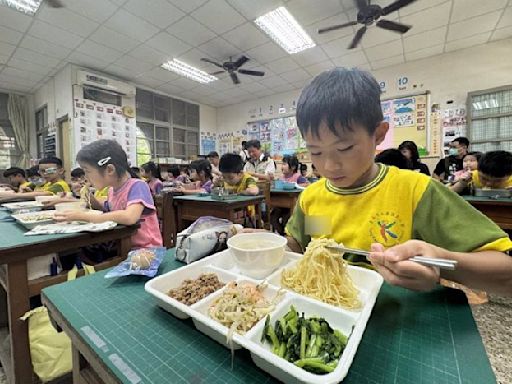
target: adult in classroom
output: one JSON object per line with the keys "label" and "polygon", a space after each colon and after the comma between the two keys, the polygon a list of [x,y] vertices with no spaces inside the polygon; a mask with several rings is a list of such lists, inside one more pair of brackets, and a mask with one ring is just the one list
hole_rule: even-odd
{"label": "adult in classroom", "polygon": [[249,140],[246,145],[249,158],[244,167],[244,172],[249,173],[253,177],[259,179],[268,180],[272,180],[276,171],[276,166],[274,161],[266,154],[261,150],[261,144],[259,140]]}
{"label": "adult in classroom", "polygon": [[458,137],[449,143],[449,156],[439,160],[437,164],[433,173],[432,177],[438,180],[443,181],[448,180],[449,176],[453,175],[455,172],[460,171],[463,167],[463,160],[464,156],[468,153],[469,144],[469,140],[465,137]]}
{"label": "adult in classroom", "polygon": [[407,162],[409,169],[425,174],[430,177],[430,172],[427,165],[421,162],[419,155],[418,148],[416,144],[412,141],[403,141],[398,148],[403,155],[404,155],[407,160]]}

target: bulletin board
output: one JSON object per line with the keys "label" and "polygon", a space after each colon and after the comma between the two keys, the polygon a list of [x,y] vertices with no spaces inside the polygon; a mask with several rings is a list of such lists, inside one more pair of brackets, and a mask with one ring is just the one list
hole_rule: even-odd
{"label": "bulletin board", "polygon": [[382,100],[381,105],[385,121],[389,122],[389,129],[384,141],[377,148],[377,150],[382,150],[390,148],[397,148],[401,142],[408,140],[414,141],[417,145],[421,157],[429,154],[430,146],[430,115],[429,111],[430,97],[430,92],[397,98]]}

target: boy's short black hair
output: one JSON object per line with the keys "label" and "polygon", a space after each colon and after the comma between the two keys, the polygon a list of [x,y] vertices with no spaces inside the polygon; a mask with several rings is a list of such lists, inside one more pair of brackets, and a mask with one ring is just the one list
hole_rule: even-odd
{"label": "boy's short black hair", "polygon": [[3,174],[4,179],[5,178],[9,178],[11,176],[15,176],[20,175],[25,178],[26,176],[25,170],[18,167],[12,167],[7,169],[6,169]]}
{"label": "boy's short black hair", "polygon": [[331,132],[338,136],[342,133],[336,129],[335,125],[338,121],[343,130],[352,130],[355,123],[361,125],[369,134],[373,134],[378,126],[384,119],[381,107],[380,98],[381,91],[378,83],[370,73],[358,69],[334,68],[315,77],[303,90],[298,101],[296,114],[298,127],[303,137],[309,132],[318,137],[319,126],[325,121]]}
{"label": "boy's short black hair", "polygon": [[507,151],[500,150],[496,151],[491,151],[483,154],[478,163],[478,171],[488,176],[498,178],[502,178],[507,177],[512,175],[512,154]]}
{"label": "boy's short black hair", "polygon": [[83,169],[78,167],[72,170],[70,176],[73,178],[78,178],[85,177],[85,173]]}
{"label": "boy's short black hair", "polygon": [[171,174],[175,178],[179,176],[180,174],[180,170],[178,166],[170,166],[172,167],[168,168],[168,173]]}
{"label": "boy's short black hair", "polygon": [[470,142],[469,141],[466,137],[458,137],[451,141],[453,142],[457,142],[460,144],[458,145],[463,145],[467,147],[469,147]]}
{"label": "boy's short black hair", "polygon": [[78,163],[85,163],[100,170],[104,170],[110,164],[114,165],[118,177],[123,177],[128,171],[129,167],[126,153],[117,141],[102,139],[103,140],[98,140],[86,145],[80,149],[76,156]]}
{"label": "boy's short black hair", "polygon": [[219,158],[219,156],[218,152],[214,151],[211,151],[207,156],[207,158]]}
{"label": "boy's short black hair", "polygon": [[155,162],[149,161],[151,162],[146,163],[141,166],[142,169],[144,169],[145,174],[149,174],[158,179],[161,179],[160,171],[159,166],[154,163]]}
{"label": "boy's short black hair", "polygon": [[375,158],[375,162],[377,162],[388,165],[395,166],[402,169],[409,169],[408,163],[406,157],[402,154],[400,150],[392,148],[393,149],[387,149],[379,153]]}
{"label": "boy's short black hair", "polygon": [[219,167],[220,172],[225,173],[239,173],[243,171],[244,165],[242,158],[236,154],[227,153],[222,156],[220,160]]}
{"label": "boy's short black hair", "polygon": [[57,165],[58,168],[62,168],[63,164],[61,159],[56,157],[48,157],[41,159],[38,163],[39,165],[46,164],[53,164]]}
{"label": "boy's short black hair", "polygon": [[38,166],[33,166],[27,170],[27,176],[28,178],[33,177],[40,176],[39,170]]}
{"label": "boy's short black hair", "polygon": [[248,149],[252,147],[257,148],[255,149],[259,149],[261,148],[261,144],[259,140],[249,140],[251,141],[247,141],[246,145],[246,149]]}

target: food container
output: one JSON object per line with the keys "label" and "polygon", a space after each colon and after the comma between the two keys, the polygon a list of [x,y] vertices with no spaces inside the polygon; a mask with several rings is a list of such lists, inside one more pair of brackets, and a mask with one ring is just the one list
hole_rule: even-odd
{"label": "food container", "polygon": [[269,316],[272,324],[289,310],[292,304],[300,314],[304,312],[306,317],[323,317],[333,329],[339,330],[348,337],[348,342],[340,357],[337,367],[329,374],[315,374],[304,370],[273,354],[269,344],[261,341],[265,321],[265,317],[260,320],[245,334],[233,333],[231,346],[227,341],[229,329],[210,317],[208,309],[211,305],[222,293],[223,288],[214,292],[191,306],[185,305],[167,295],[169,289],[179,286],[184,279],[196,278],[203,272],[215,272],[223,283],[233,281],[268,282],[263,295],[269,298],[274,296],[280,289],[280,275],[284,268],[290,268],[302,255],[285,251],[282,262],[272,276],[262,276],[264,280],[252,280],[243,274],[236,264],[229,249],[155,278],[146,283],[145,290],[152,295],[160,307],[181,319],[191,317],[197,329],[226,347],[247,349],[256,365],[274,377],[286,383],[334,384],[343,380],[347,374],[354,358],[383,281],[382,277],[375,271],[355,266],[348,266],[348,271],[360,293],[362,307],[356,310],[349,310],[324,303],[288,290],[282,291],[282,297]]}
{"label": "food container", "polygon": [[474,195],[479,197],[500,198],[510,198],[512,195],[512,191],[507,189],[484,189],[476,188],[475,191]]}
{"label": "food container", "polygon": [[59,203],[55,205],[55,209],[58,211],[82,211],[86,208],[84,203],[80,201],[76,201],[78,202],[69,202]]}
{"label": "food container", "polygon": [[59,197],[55,195],[48,195],[46,196],[37,196],[35,197],[35,201],[39,203],[43,203],[46,201],[51,201],[59,199]]}
{"label": "food container", "polygon": [[37,211],[33,212],[20,214],[11,215],[16,221],[27,229],[32,229],[39,225],[53,223],[54,221],[53,217],[56,211]]}
{"label": "food container", "polygon": [[8,203],[1,205],[5,208],[9,210],[14,214],[31,212],[38,211],[42,210],[44,206],[42,203],[34,201],[26,201],[22,202]]}
{"label": "food container", "polygon": [[286,238],[276,234],[268,232],[259,232],[254,233],[244,233],[236,235],[228,239],[227,244],[233,256],[235,263],[242,274],[253,278],[260,279],[268,276],[279,267],[284,257],[285,249],[287,242]]}
{"label": "food container", "polygon": [[284,181],[282,180],[275,180],[274,183],[274,187],[277,189],[288,190],[292,190],[296,189],[296,183]]}

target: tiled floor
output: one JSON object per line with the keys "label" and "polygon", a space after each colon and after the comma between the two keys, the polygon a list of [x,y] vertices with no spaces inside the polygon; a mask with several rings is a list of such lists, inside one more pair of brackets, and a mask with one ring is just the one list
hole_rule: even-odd
{"label": "tiled floor", "polygon": [[512,356],[512,298],[507,298],[490,295],[489,302],[485,304],[472,306],[473,314],[476,321],[492,366],[499,384],[507,384],[512,383],[512,361],[509,356]]}

